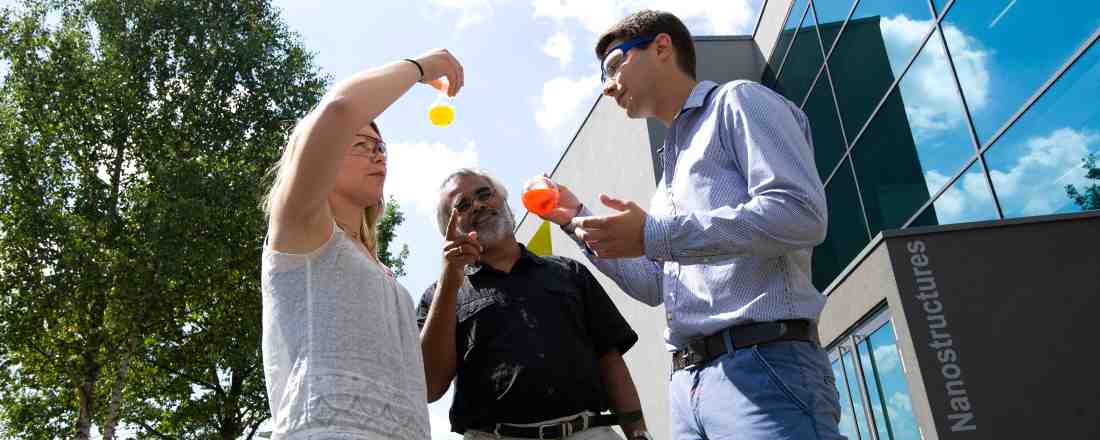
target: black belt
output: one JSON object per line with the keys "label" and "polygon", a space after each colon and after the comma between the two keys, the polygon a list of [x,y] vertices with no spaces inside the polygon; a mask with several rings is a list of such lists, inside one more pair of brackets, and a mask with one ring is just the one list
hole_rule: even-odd
{"label": "black belt", "polygon": [[725,337],[728,333],[734,350],[762,344],[781,341],[803,341],[819,343],[816,325],[808,320],[785,320],[781,321],[756,323],[729,327],[711,335],[692,340],[684,347],[673,352],[672,361],[674,371],[703,364],[727,352]]}
{"label": "black belt", "polygon": [[619,425],[632,422],[641,419],[642,415],[641,411],[634,411],[621,414],[579,415],[571,419],[550,424],[535,426],[520,426],[504,423],[499,423],[482,428],[473,428],[479,431],[491,433],[497,436],[542,439],[562,439],[590,428],[605,426]]}

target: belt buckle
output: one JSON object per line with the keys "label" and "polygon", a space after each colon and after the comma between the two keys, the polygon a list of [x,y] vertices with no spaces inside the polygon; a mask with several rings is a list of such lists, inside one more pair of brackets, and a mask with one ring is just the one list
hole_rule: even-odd
{"label": "belt buckle", "polygon": [[538,440],[549,440],[552,438],[546,437],[544,431],[545,428],[549,428],[559,426],[561,436],[555,438],[565,438],[571,435],[571,425],[567,423],[562,423],[558,425],[540,425],[538,428]]}

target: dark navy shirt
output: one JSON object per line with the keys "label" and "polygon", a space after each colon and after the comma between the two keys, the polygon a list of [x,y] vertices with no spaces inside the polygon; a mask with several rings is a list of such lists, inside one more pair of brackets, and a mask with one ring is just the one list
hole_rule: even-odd
{"label": "dark navy shirt", "polygon": [[[603,354],[613,351],[624,353],[637,341],[637,335],[628,325],[601,286],[585,266],[576,261],[561,257],[538,257],[521,245],[521,256],[508,274],[486,266],[468,266],[464,283],[457,294],[458,327],[456,334],[457,365],[454,400],[450,412],[452,430],[459,433],[500,423],[532,423],[587,411],[600,412],[609,408],[607,394],[601,380],[598,360]],[[419,325],[423,328],[435,289],[434,283],[424,293],[417,312]]]}

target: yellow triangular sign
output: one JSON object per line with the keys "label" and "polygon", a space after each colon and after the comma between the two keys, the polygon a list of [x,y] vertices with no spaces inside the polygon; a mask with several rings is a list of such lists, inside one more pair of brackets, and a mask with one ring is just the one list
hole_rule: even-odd
{"label": "yellow triangular sign", "polygon": [[538,229],[527,245],[528,250],[533,253],[540,256],[548,256],[553,255],[551,238],[550,233],[550,222],[544,221]]}

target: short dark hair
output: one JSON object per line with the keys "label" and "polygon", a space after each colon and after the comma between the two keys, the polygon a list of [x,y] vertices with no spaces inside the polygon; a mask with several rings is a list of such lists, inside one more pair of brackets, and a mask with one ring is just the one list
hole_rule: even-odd
{"label": "short dark hair", "polygon": [[696,58],[694,45],[690,32],[680,19],[668,12],[649,10],[641,10],[623,19],[599,37],[595,50],[597,58],[602,62],[611,43],[617,40],[624,41],[637,37],[665,33],[671,37],[672,44],[676,51],[677,65],[692,78],[696,78]]}

